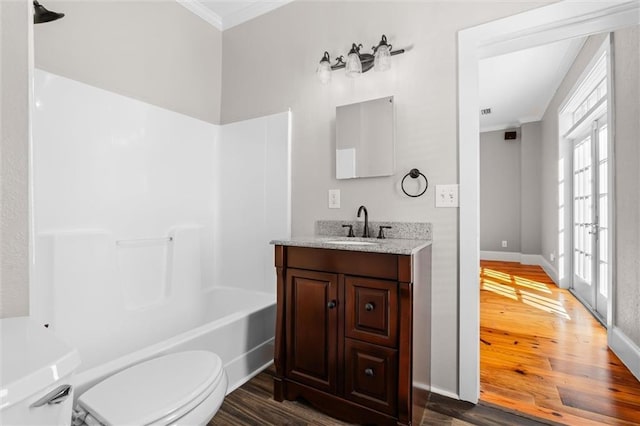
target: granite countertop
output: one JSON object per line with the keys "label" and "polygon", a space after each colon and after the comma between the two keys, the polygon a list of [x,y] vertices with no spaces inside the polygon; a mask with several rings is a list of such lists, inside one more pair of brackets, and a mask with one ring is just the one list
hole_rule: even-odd
{"label": "granite countertop", "polygon": [[[423,239],[402,239],[388,238],[384,239],[335,236],[317,235],[318,236],[300,237],[294,237],[284,240],[273,240],[269,243],[276,245],[316,248],[355,251],[364,252],[409,255],[416,253],[423,248],[431,245],[431,240]],[[367,244],[357,244],[359,243],[369,243]]]}

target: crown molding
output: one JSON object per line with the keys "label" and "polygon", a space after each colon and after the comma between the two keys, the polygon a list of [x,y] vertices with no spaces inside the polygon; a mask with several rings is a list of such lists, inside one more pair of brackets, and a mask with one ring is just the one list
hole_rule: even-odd
{"label": "crown molding", "polygon": [[177,3],[184,7],[188,10],[201,18],[222,32],[223,26],[222,18],[217,14],[210,9],[204,6],[200,1],[196,0],[176,0]]}
{"label": "crown molding", "polygon": [[291,0],[256,1],[224,17],[224,19],[219,15],[207,7],[199,0],[176,0],[176,2],[218,29],[218,30],[223,31],[248,21],[259,16],[267,13],[293,1]]}
{"label": "crown molding", "polygon": [[223,25],[224,29],[228,29],[248,21],[285,5],[293,1],[294,0],[275,0],[273,1],[263,1],[251,3],[250,5],[231,14],[224,18]]}

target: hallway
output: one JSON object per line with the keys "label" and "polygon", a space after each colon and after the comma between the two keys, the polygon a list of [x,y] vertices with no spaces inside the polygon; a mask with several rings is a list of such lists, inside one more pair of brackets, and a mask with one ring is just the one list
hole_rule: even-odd
{"label": "hallway", "polygon": [[481,401],[505,407],[548,420],[568,424],[590,425],[603,424],[640,424],[640,383],[607,347],[606,331],[567,290],[559,289],[539,266],[525,265],[511,262],[481,261],[480,304],[481,327],[480,331]]}

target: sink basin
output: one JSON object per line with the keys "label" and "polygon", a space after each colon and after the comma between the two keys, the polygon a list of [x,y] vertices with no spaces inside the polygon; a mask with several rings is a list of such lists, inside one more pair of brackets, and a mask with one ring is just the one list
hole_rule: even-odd
{"label": "sink basin", "polygon": [[365,246],[372,245],[376,245],[377,243],[362,241],[358,241],[338,240],[331,240],[329,241],[325,241],[325,243],[331,244],[352,245],[360,245]]}

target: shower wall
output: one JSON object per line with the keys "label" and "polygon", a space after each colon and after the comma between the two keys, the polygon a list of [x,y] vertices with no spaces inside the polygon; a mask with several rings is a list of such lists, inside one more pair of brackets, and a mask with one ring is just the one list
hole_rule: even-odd
{"label": "shower wall", "polygon": [[[283,142],[289,140],[289,113],[281,113],[257,119],[222,125],[220,131],[220,138],[216,141],[215,161],[220,178],[216,180],[215,216],[218,233],[215,239],[216,249],[215,275],[217,283],[267,292],[275,292],[274,248],[268,242],[278,237],[290,237],[290,177],[289,168],[282,165],[289,162],[289,144]],[[251,265],[247,265],[247,259],[251,259]]]}
{"label": "shower wall", "polygon": [[[289,163],[288,112],[221,127],[36,69],[33,123],[33,215],[34,243],[31,288],[31,315],[43,324],[48,324],[64,339],[79,349],[85,370],[198,325],[205,316],[215,287],[234,286],[250,290],[273,292],[275,285],[267,240],[289,234]],[[236,258],[241,257],[245,279],[236,278],[241,267]],[[252,172],[240,173],[247,164]]]}

